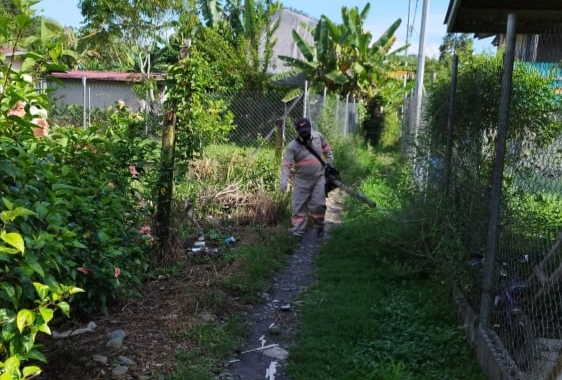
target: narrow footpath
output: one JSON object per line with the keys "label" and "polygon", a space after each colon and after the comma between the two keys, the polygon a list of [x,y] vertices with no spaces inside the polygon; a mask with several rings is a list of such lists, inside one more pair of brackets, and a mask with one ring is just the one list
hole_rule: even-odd
{"label": "narrow footpath", "polygon": [[328,208],[326,218],[326,235],[319,239],[311,229],[303,238],[300,244],[295,250],[287,266],[274,276],[271,291],[264,295],[265,302],[255,306],[249,316],[251,323],[250,331],[245,347],[242,352],[231,358],[225,371],[219,375],[219,380],[289,380],[286,369],[286,365],[291,345],[294,341],[296,334],[296,325],[299,315],[299,296],[314,283],[315,257],[322,246],[330,237],[331,230],[341,222],[342,196],[338,190],[331,192],[327,202]]}

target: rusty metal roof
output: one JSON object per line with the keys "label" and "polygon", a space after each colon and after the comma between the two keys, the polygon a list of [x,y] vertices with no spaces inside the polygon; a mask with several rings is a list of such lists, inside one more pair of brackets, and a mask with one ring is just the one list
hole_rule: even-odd
{"label": "rusty metal roof", "polygon": [[553,26],[562,24],[562,0],[450,0],[445,20],[448,33],[473,33],[483,35],[505,33],[507,22],[507,15],[514,12],[517,16],[517,33],[524,34],[539,34],[547,30],[551,30]]}
{"label": "rusty metal roof", "polygon": [[22,50],[18,49],[14,49],[9,47],[0,47],[0,54],[2,54],[6,56],[7,57],[22,55],[24,55],[26,52]]}
{"label": "rusty metal roof", "polygon": [[[143,76],[139,73],[113,72],[78,70],[73,70],[68,72],[54,72],[49,75],[63,79],[69,79],[80,80],[84,77],[90,80],[110,81],[119,82],[140,82]],[[149,76],[158,80],[162,80],[165,76],[160,73],[154,73]]]}

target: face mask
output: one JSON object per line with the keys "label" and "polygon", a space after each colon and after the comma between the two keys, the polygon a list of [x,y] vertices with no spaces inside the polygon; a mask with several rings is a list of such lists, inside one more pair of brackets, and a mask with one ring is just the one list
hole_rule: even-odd
{"label": "face mask", "polygon": [[309,142],[311,139],[311,132],[309,131],[301,131],[299,134],[299,138],[304,142]]}

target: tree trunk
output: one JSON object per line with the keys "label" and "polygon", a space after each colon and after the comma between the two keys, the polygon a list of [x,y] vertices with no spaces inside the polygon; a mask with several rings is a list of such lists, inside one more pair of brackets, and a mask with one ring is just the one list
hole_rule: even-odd
{"label": "tree trunk", "polygon": [[175,111],[169,110],[164,113],[164,123],[162,135],[161,164],[158,185],[157,208],[155,218],[155,228],[159,246],[155,258],[157,263],[165,262],[170,255],[172,249],[170,238],[170,221],[174,176],[175,142],[176,144],[175,132],[177,117]]}

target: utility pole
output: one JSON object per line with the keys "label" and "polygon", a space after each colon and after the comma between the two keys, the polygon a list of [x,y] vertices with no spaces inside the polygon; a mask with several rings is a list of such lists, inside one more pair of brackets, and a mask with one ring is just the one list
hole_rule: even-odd
{"label": "utility pole", "polygon": [[415,126],[414,124],[415,134],[414,141],[417,142],[417,137],[420,126],[423,91],[423,85],[425,66],[425,43],[426,25],[427,13],[430,0],[424,0],[421,24],[417,66],[416,83],[416,91]]}

